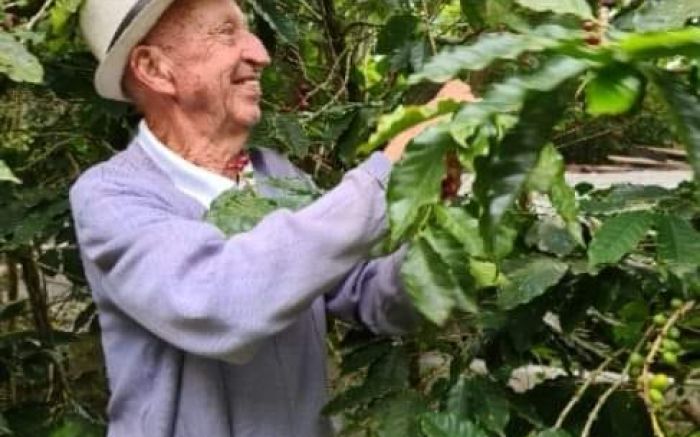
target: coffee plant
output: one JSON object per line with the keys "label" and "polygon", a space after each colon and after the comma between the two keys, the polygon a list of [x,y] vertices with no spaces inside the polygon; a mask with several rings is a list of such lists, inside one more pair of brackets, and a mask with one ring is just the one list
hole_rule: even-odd
{"label": "coffee plant", "polygon": [[[251,191],[225,193],[205,218],[230,235],[249,229],[274,208],[300,208],[337,182],[345,171],[407,127],[435,118],[442,121],[416,138],[393,171],[388,190],[390,233],[376,253],[407,250],[401,279],[425,322],[417,331],[401,337],[384,338],[335,321],[330,340],[334,395],[323,413],[333,416],[342,436],[491,437],[643,436],[696,437],[700,434],[700,233],[700,200],[696,181],[700,170],[700,19],[700,4],[693,0],[390,0],[246,0],[251,22],[273,57],[273,67],[264,72],[264,116],[249,145],[282,149],[315,180],[270,181],[281,195],[268,200]],[[125,147],[139,117],[128,106],[98,99],[90,86],[94,63],[76,31],[80,0],[0,0],[0,254],[6,266],[0,296],[0,436],[102,436],[106,393],[95,313],[80,265],[67,202],[67,188],[84,169]],[[675,189],[628,185],[598,191],[584,185],[569,187],[564,180],[565,158],[639,144],[683,145],[696,179]],[[481,99],[468,103],[445,101],[436,106],[424,105],[444,82],[454,78],[466,80]]]}

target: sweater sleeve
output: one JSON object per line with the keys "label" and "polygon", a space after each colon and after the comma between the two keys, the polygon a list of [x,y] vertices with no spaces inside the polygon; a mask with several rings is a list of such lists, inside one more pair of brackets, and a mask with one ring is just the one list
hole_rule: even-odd
{"label": "sweater sleeve", "polygon": [[179,215],[148,186],[94,172],[82,178],[71,190],[71,200],[82,256],[95,267],[103,297],[155,335],[188,352],[240,364],[252,358],[258,344],[288,327],[317,298],[331,291],[367,256],[371,248],[385,233],[385,184],[391,164],[382,154],[376,154],[347,175],[338,186],[307,207],[295,212],[281,210],[268,215],[252,230],[227,239],[213,226],[200,220],[192,220]]}
{"label": "sweater sleeve", "polygon": [[399,335],[404,334],[418,327],[421,320],[419,314],[411,302],[403,287],[399,277],[399,273],[406,251],[405,247],[391,255],[362,263],[355,267],[336,291],[326,297],[326,304],[330,313],[346,321],[363,324],[376,334]]}

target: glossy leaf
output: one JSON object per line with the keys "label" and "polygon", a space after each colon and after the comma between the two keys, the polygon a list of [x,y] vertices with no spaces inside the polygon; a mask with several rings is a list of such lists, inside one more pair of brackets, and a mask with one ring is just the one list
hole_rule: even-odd
{"label": "glossy leaf", "polygon": [[570,14],[578,16],[584,19],[593,19],[593,14],[591,8],[585,0],[516,0],[518,4],[527,8],[540,12],[553,12],[559,14]]}
{"label": "glossy leaf", "polygon": [[404,158],[393,168],[390,178],[387,196],[389,200],[390,242],[391,247],[396,247],[414,225],[416,221],[420,216],[420,210],[440,201],[441,183],[445,170],[443,159],[446,152],[457,147],[446,128],[446,126],[430,128],[413,140],[407,147]]}
{"label": "glossy leaf", "polygon": [[504,215],[512,206],[517,196],[521,193],[529,174],[537,163],[540,151],[548,142],[552,130],[555,124],[562,115],[561,106],[561,91],[534,93],[525,102],[518,124],[509,132],[498,147],[492,148],[488,157],[477,159],[477,175],[474,184],[474,192],[484,210],[481,220],[481,229],[489,250],[493,252],[494,238]]}
{"label": "glossy leaf", "polygon": [[423,416],[421,422],[421,428],[426,437],[488,437],[486,433],[471,422],[463,419],[454,413],[436,413],[432,412]]}
{"label": "glossy leaf", "polygon": [[401,269],[401,278],[407,292],[416,308],[429,320],[438,325],[442,325],[448,318],[455,305],[455,297],[461,292],[454,277],[450,271],[448,266],[425,238],[420,237],[412,243]]}
{"label": "glossy leaf", "polygon": [[459,108],[460,104],[450,100],[438,102],[438,106],[400,106],[391,113],[380,118],[376,132],[371,136],[367,142],[359,147],[357,151],[358,154],[368,154],[405,130],[425,121],[447,114],[454,112]]}
{"label": "glossy leaf", "polygon": [[457,141],[464,143],[470,138],[477,128],[486,124],[497,115],[516,112],[520,111],[527,97],[530,93],[550,91],[559,87],[562,83],[579,75],[592,65],[589,61],[565,57],[555,57],[548,61],[535,73],[525,76],[516,76],[494,86],[484,97],[481,101],[468,104],[458,111],[450,124],[450,130]]}
{"label": "glossy leaf", "polygon": [[625,113],[629,111],[641,97],[643,86],[643,82],[638,73],[626,66],[618,64],[613,64],[597,72],[594,78],[588,84],[586,88],[586,109],[588,113],[594,116],[611,115],[617,115]]}
{"label": "glossy leaf", "polygon": [[657,237],[657,252],[660,259],[665,262],[691,264],[700,264],[700,233],[693,228],[690,223],[676,216],[664,215],[658,217],[657,222],[657,228],[658,232]]}
{"label": "glossy leaf", "polygon": [[20,43],[11,35],[0,30],[0,74],[5,74],[13,81],[18,82],[41,83],[43,79],[44,72],[42,66],[34,55],[33,55]]}
{"label": "glossy leaf", "polygon": [[538,52],[556,47],[561,41],[580,38],[582,34],[554,25],[545,25],[536,29],[531,33],[526,34],[504,33],[487,34],[481,37],[473,44],[466,46],[460,46],[448,49],[435,56],[426,64],[422,70],[409,78],[409,83],[417,83],[424,80],[440,83],[445,82],[454,77],[463,71],[475,71],[484,69],[498,59],[514,60],[527,52]]}
{"label": "glossy leaf", "polygon": [[601,228],[596,232],[589,247],[588,254],[589,261],[592,266],[609,263],[616,263],[628,253],[636,248],[640,242],[646,235],[654,222],[654,215],[646,212],[626,212],[605,221]]}
{"label": "glossy leaf", "polygon": [[542,295],[551,287],[555,285],[559,282],[569,269],[568,264],[551,258],[543,258],[531,257],[525,260],[520,260],[512,262],[514,269],[505,272],[508,279],[507,285],[502,288],[498,295],[498,302],[500,307],[504,309],[509,310],[526,303]]}
{"label": "glossy leaf", "polygon": [[694,56],[700,56],[700,28],[689,27],[685,29],[661,32],[639,33],[632,34],[624,38],[619,42],[618,46],[621,53],[625,58],[639,60],[644,60],[652,58],[668,57],[681,55]]}
{"label": "glossy leaf", "polygon": [[671,76],[665,72],[657,71],[652,74],[652,79],[659,89],[663,97],[667,104],[667,109],[675,125],[677,133],[684,144],[687,152],[688,160],[694,171],[696,180],[700,180],[700,99],[689,91],[680,80]]}
{"label": "glossy leaf", "polygon": [[21,182],[14,174],[4,161],[0,160],[0,182],[11,182],[16,184],[20,184]]}

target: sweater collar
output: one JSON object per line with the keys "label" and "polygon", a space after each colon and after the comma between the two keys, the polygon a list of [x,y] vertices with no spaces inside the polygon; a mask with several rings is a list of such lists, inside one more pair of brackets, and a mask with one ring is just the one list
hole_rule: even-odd
{"label": "sweater collar", "polygon": [[194,199],[208,209],[213,201],[226,191],[233,189],[240,189],[251,183],[253,169],[252,164],[248,164],[242,173],[241,183],[237,183],[230,179],[194,164],[181,157],[156,138],[144,120],[139,123],[139,128],[136,141],[148,156],[169,178],[178,190]]}

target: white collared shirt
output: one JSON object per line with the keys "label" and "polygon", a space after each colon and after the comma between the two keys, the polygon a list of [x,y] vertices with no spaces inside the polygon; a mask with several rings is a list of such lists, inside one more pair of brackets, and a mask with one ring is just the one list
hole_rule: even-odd
{"label": "white collared shirt", "polygon": [[242,175],[239,183],[221,175],[191,163],[173,151],[156,138],[143,119],[139,124],[139,130],[136,140],[148,155],[169,177],[179,190],[196,200],[208,209],[213,201],[226,191],[236,188],[240,189],[252,185],[253,166],[250,162],[241,173]]}

